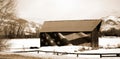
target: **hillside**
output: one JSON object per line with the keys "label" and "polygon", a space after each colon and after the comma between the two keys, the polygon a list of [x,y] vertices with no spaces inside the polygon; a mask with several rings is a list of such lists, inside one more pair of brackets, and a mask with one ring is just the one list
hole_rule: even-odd
{"label": "hillside", "polygon": [[38,33],[40,26],[40,24],[30,21],[24,20],[26,19],[16,18],[11,18],[13,19],[8,19],[0,20],[0,38],[21,38],[26,36],[31,37],[31,34],[33,38],[34,36],[37,37],[38,37]]}
{"label": "hillside", "polygon": [[106,16],[108,17],[103,17],[102,20],[103,20],[100,31],[101,31],[103,36],[105,35],[106,36],[120,36],[120,32],[119,34],[120,30],[120,17],[112,16]]}

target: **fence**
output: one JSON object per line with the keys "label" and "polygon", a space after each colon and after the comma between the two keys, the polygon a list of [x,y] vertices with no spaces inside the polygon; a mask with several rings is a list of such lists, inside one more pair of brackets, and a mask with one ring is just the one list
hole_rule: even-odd
{"label": "fence", "polygon": [[[100,58],[104,57],[120,57],[120,53],[76,53],[64,52],[60,52],[52,51],[48,51],[36,50],[33,50],[29,51],[16,51],[13,53],[22,53],[31,52],[35,52],[39,53],[42,52],[49,53],[53,53],[57,55],[62,54],[62,55],[67,54],[73,54],[77,55],[78,58],[80,54],[81,55],[100,55]],[[110,55],[110,56],[106,56],[109,55]],[[112,55],[113,56],[111,56],[111,55]]]}

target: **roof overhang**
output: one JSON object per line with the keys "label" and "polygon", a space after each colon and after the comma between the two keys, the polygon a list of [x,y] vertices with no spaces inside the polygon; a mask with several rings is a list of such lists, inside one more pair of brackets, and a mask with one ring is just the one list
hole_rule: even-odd
{"label": "roof overhang", "polygon": [[89,20],[72,20],[58,21],[45,21],[45,22],[40,30],[40,32],[90,32],[94,30],[100,23],[101,25],[102,20],[98,19],[91,19]]}

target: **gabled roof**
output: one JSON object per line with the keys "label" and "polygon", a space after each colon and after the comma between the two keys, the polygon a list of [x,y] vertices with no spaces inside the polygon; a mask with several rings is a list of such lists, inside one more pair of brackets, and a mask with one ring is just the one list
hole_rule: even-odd
{"label": "gabled roof", "polygon": [[72,20],[58,21],[45,21],[45,22],[42,27],[40,31],[41,32],[72,32],[85,31],[93,31],[101,22],[102,21],[97,19],[95,20]]}

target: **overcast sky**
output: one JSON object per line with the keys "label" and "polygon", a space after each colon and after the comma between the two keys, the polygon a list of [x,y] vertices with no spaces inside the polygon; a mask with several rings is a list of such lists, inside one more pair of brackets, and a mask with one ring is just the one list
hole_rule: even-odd
{"label": "overcast sky", "polygon": [[41,23],[43,23],[43,21],[50,20],[73,20],[88,19],[92,19],[97,18],[97,19],[102,17],[109,16],[120,16],[120,0],[18,0],[17,5],[17,15],[21,18],[27,19],[30,20]]}

